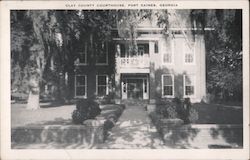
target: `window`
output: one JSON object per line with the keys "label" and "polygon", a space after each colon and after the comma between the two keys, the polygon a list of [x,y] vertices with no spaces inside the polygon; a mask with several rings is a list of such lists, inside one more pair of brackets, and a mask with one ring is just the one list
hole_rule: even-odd
{"label": "window", "polygon": [[125,44],[120,44],[120,55],[121,57],[125,57],[126,55]]}
{"label": "window", "polygon": [[144,55],[145,50],[143,45],[138,45],[138,54],[140,55]]}
{"label": "window", "polygon": [[104,43],[100,43],[96,44],[96,64],[101,65],[107,65],[108,63],[108,50],[107,43],[103,42]]}
{"label": "window", "polygon": [[144,79],[144,93],[147,93],[148,91],[148,87],[147,89],[148,84],[147,83],[147,79]]}
{"label": "window", "polygon": [[158,53],[159,52],[158,41],[155,41],[154,46],[154,53]]}
{"label": "window", "polygon": [[96,91],[97,89],[97,96],[103,97],[102,96],[108,95],[108,76],[106,75],[97,75],[96,81],[97,83],[96,87],[97,85]]}
{"label": "window", "polygon": [[138,44],[138,55],[142,56],[146,54],[149,54],[149,44],[147,43],[140,43],[142,44]]}
{"label": "window", "polygon": [[75,78],[75,96],[78,97],[82,97],[86,98],[87,96],[87,76],[85,75],[76,75]]}
{"label": "window", "polygon": [[127,92],[126,85],[127,84],[125,80],[122,82],[123,90],[123,92],[126,93]]}
{"label": "window", "polygon": [[86,65],[87,63],[87,43],[85,42],[83,46],[80,47],[78,52],[77,53],[77,58],[75,62],[76,65]]}
{"label": "window", "polygon": [[174,95],[174,75],[168,74],[166,75],[162,75],[162,96],[165,97],[173,97]]}
{"label": "window", "polygon": [[195,82],[195,76],[193,75],[184,75],[184,96],[194,96],[195,92],[195,84],[194,86]]}
{"label": "window", "polygon": [[169,53],[165,53],[163,56],[163,59],[164,63],[171,63],[172,61],[172,54],[168,52]]}
{"label": "window", "polygon": [[195,51],[194,43],[189,43],[185,42],[184,45],[184,50],[183,48],[184,56],[184,62],[187,64],[193,64],[194,62],[195,55],[194,51]]}
{"label": "window", "polygon": [[173,59],[174,45],[173,38],[172,40],[167,42],[165,47],[164,45],[163,48],[163,63],[166,64],[173,64]]}

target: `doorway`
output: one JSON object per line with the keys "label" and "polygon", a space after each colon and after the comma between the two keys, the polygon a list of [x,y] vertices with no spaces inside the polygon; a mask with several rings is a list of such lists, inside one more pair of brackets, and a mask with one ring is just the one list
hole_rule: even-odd
{"label": "doorway", "polygon": [[142,81],[144,80],[140,79],[128,79],[127,82],[127,99],[143,99],[143,86]]}
{"label": "doorway", "polygon": [[139,77],[133,76],[135,77],[128,76],[124,76],[122,79],[122,86],[121,84],[122,90],[122,99],[148,99],[149,97],[149,92],[148,88],[149,88],[148,82],[148,78],[146,76],[142,77],[137,76]]}

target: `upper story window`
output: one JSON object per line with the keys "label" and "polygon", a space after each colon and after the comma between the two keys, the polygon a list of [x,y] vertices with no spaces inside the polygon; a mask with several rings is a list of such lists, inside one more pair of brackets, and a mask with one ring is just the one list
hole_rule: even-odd
{"label": "upper story window", "polygon": [[97,75],[96,78],[96,84],[97,82],[96,87],[97,96],[101,97],[107,95],[108,95],[109,90],[108,89],[108,76],[106,75]]}
{"label": "upper story window", "polygon": [[139,56],[148,55],[149,53],[149,44],[147,43],[141,43],[143,44],[138,44],[138,54]]}
{"label": "upper story window", "polygon": [[140,55],[144,55],[145,51],[145,49],[143,45],[138,45],[138,54]]}
{"label": "upper story window", "polygon": [[170,41],[166,42],[166,44],[167,45],[163,46],[163,52],[162,50],[163,54],[163,63],[166,64],[173,64],[174,58],[174,42],[172,38]]}
{"label": "upper story window", "polygon": [[187,64],[194,64],[195,62],[195,43],[191,42],[185,42],[184,45],[183,49],[184,55],[184,63]]}
{"label": "upper story window", "polygon": [[85,42],[84,45],[80,46],[80,48],[77,53],[77,59],[75,61],[75,65],[86,65],[87,63],[87,42]]}
{"label": "upper story window", "polygon": [[100,43],[96,44],[96,64],[99,65],[107,65],[108,63],[108,43],[106,42],[102,42],[104,43]]}
{"label": "upper story window", "polygon": [[118,44],[117,53],[118,51],[118,56],[123,57],[127,56],[126,55],[125,44],[121,43],[122,44]]}
{"label": "upper story window", "polygon": [[144,56],[148,56],[149,54],[149,44],[147,43],[141,43],[137,44],[138,49],[138,53],[134,54],[136,53],[130,53],[129,50],[129,46],[128,44],[120,43],[121,44],[117,44],[116,47],[116,52],[117,56],[125,58],[123,57],[129,57]]}
{"label": "upper story window", "polygon": [[159,50],[158,41],[155,41],[154,46],[154,53],[159,53]]}
{"label": "upper story window", "polygon": [[184,75],[183,78],[184,78],[183,83],[184,81],[184,96],[187,97],[194,96],[195,92],[195,76],[193,75]]}
{"label": "upper story window", "polygon": [[166,74],[162,75],[162,96],[165,97],[173,97],[174,95],[174,75],[170,74]]}
{"label": "upper story window", "polygon": [[87,76],[85,75],[75,75],[75,97],[79,97],[86,98],[87,96]]}

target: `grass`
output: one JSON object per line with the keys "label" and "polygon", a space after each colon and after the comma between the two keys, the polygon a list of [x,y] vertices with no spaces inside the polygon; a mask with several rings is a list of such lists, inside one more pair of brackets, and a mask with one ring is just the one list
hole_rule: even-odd
{"label": "grass", "polygon": [[[34,125],[38,124],[49,125],[55,124],[53,125],[67,125],[72,124],[72,113],[76,108],[75,104],[69,105],[57,105],[46,103],[41,103],[41,108],[40,108],[36,110],[28,110],[25,108],[27,104],[11,104],[11,127],[23,126],[28,125]],[[115,111],[113,110],[116,110],[118,106],[110,105],[104,105],[104,109],[103,107],[101,115],[105,117],[109,115]],[[122,108],[124,107],[120,106],[120,109],[123,110]],[[116,111],[115,113],[117,114],[120,112]],[[118,116],[120,115],[115,115]]]}
{"label": "grass", "polygon": [[67,121],[71,122],[71,114],[75,108],[75,105],[64,105],[60,106],[52,107],[41,108],[37,110],[25,110],[26,104],[12,104],[11,107],[11,127],[22,126],[29,124],[34,124],[47,122],[52,121],[56,121],[54,122],[61,121]]}
{"label": "grass", "polygon": [[242,124],[243,122],[243,107],[241,106],[233,106],[218,104],[204,104],[198,103],[193,105],[196,110],[197,110],[199,115],[199,119],[197,120],[196,124]]}
{"label": "grass", "polygon": [[[23,126],[29,124],[36,124],[50,122],[51,125],[51,123],[60,124],[71,123],[71,114],[75,108],[75,105],[64,105],[48,107],[48,105],[43,105],[43,108],[41,108],[37,110],[26,110],[25,108],[26,104],[12,104],[11,107],[11,125],[12,127],[19,126]],[[243,114],[242,107],[238,107],[222,105],[214,104],[206,104],[196,103],[198,104],[194,104],[194,108],[196,108],[199,114],[199,118],[196,123],[197,124],[242,124],[243,122]]]}

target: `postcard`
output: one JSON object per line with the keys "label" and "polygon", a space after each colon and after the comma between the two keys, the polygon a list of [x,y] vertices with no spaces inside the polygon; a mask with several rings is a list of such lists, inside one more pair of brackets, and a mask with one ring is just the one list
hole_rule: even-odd
{"label": "postcard", "polygon": [[244,0],[240,1],[162,1],[108,1],[104,0],[96,1],[50,1],[1,1],[1,29],[1,113],[1,159],[153,159],[249,159],[249,2]]}

